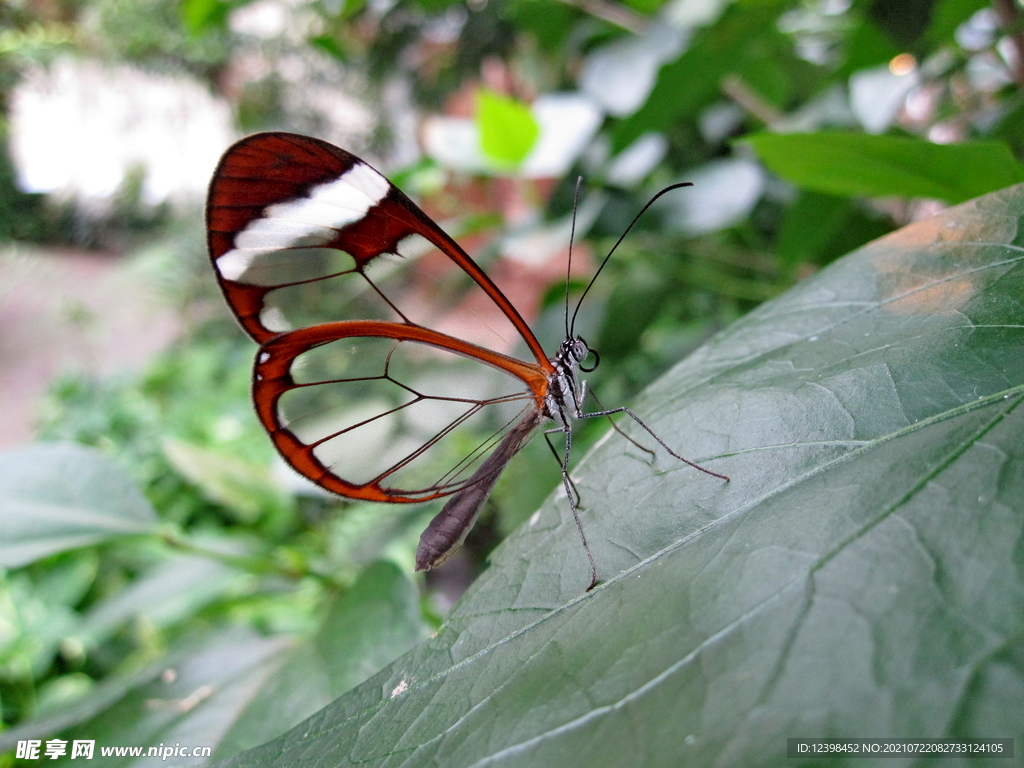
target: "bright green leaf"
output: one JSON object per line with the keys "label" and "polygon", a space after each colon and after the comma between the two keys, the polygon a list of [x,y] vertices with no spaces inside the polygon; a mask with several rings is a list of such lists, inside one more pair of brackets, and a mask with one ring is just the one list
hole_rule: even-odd
{"label": "bright green leaf", "polygon": [[764,163],[776,174],[798,186],[823,193],[840,195],[897,196],[935,198],[955,203],[1024,181],[1024,167],[1015,160],[1007,145],[993,141],[979,141],[960,144],[939,145],[919,139],[834,132],[803,134],[757,134],[744,138],[741,142],[750,144]]}
{"label": "bright green leaf", "polygon": [[483,89],[478,92],[476,117],[482,152],[498,166],[503,168],[516,167],[525,159],[535,144],[540,132],[539,125],[528,107],[513,99],[491,91]]}
{"label": "bright green leaf", "polygon": [[[727,484],[659,455],[653,466],[637,448],[611,432],[573,473],[583,500],[582,522],[604,582],[587,594],[588,567],[563,495],[558,494],[494,553],[490,567],[455,608],[439,634],[287,734],[221,765],[261,767],[366,766],[779,766],[790,736],[1024,736],[1018,705],[1024,686],[1024,263],[1024,184],[953,209],[870,243],[733,325],[650,388],[635,408],[647,423],[679,450],[732,478]],[[628,420],[622,426],[638,440],[651,442]]]}
{"label": "bright green leaf", "polygon": [[40,444],[0,453],[0,566],[17,567],[62,551],[90,545],[128,534],[152,533],[155,529],[156,515],[149,503],[127,474],[103,454],[95,449],[73,444]]}
{"label": "bright green leaf", "polygon": [[193,34],[198,34],[210,29],[224,27],[229,13],[233,8],[243,3],[234,4],[223,0],[182,0],[180,11],[185,26]]}

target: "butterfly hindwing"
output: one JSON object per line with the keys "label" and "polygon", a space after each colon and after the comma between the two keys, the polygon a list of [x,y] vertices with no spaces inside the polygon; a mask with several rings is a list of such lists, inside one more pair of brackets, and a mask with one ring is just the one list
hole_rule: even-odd
{"label": "butterfly hindwing", "polygon": [[538,408],[534,389],[544,387],[544,374],[531,364],[499,355],[430,329],[377,321],[344,321],[285,333],[264,344],[257,358],[254,377],[254,396],[258,415],[280,452],[296,469],[328,490],[350,497],[381,501],[423,501],[461,490],[475,466],[513,423]]}

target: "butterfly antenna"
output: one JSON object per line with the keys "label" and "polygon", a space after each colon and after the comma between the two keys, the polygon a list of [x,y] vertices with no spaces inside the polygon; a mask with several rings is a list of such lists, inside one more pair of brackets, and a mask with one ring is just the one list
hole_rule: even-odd
{"label": "butterfly antenna", "polygon": [[575,321],[584,299],[609,260],[619,246],[643,214],[663,195],[673,190],[684,187],[692,186],[691,182],[680,182],[668,186],[656,193],[643,207],[636,215],[610,250],[603,260],[580,297],[574,310],[570,324],[568,337],[571,338],[575,325]]}
{"label": "butterfly antenna", "polygon": [[566,339],[571,338],[569,319],[570,289],[572,253],[572,248],[574,241],[575,229],[579,199],[582,181],[582,176],[578,176],[575,189],[572,213],[571,227],[569,248],[567,264],[567,274],[565,284],[565,323]]}

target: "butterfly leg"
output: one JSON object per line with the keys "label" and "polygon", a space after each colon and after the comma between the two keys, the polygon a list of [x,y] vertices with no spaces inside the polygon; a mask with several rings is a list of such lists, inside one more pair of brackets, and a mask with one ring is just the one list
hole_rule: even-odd
{"label": "butterfly leg", "polygon": [[[710,470],[676,453],[647,425],[633,412],[627,407],[622,407],[589,413],[584,412],[577,406],[574,416],[578,418],[608,417],[617,413],[625,413],[630,417],[655,439],[670,455],[688,465],[706,474],[719,478],[728,482],[730,478],[724,475]],[[585,386],[582,391],[585,395]]]}
{"label": "butterfly leg", "polygon": [[[563,433],[565,429],[559,428],[555,428],[544,431],[545,440],[554,457],[561,467],[562,459],[559,455],[549,436],[551,433]],[[581,496],[570,476],[568,479],[572,489],[575,494],[577,508],[581,508]]]}
{"label": "butterfly leg", "polygon": [[[609,422],[614,430],[624,438],[636,447],[650,455],[652,463],[656,456],[655,451],[639,443],[624,432],[608,414]],[[586,382],[582,382],[582,390],[584,397],[589,393],[593,400],[597,403],[598,407],[604,410],[604,406],[600,401],[593,389],[587,390],[586,386]]]}
{"label": "butterfly leg", "polygon": [[565,435],[565,445],[563,457],[561,461],[561,472],[564,486],[570,503],[570,507],[578,533],[580,537],[589,562],[591,573],[591,581],[586,591],[591,591],[598,583],[596,565],[585,536],[578,512],[576,500],[572,493],[573,485],[569,475],[569,462],[571,450],[571,426],[563,414],[559,412],[561,426],[547,432],[562,431]]}

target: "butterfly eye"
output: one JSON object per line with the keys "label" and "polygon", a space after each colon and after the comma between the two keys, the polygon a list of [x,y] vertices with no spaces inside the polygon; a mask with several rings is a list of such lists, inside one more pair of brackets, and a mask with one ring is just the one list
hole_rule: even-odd
{"label": "butterfly eye", "polygon": [[590,350],[585,340],[581,337],[578,336],[570,342],[570,353],[577,363],[582,362],[588,355]]}
{"label": "butterfly eye", "polygon": [[[597,366],[599,362],[599,357],[596,351],[590,348],[582,337],[578,336],[569,343],[569,354],[582,371],[587,372],[593,371]],[[591,367],[582,366],[583,361],[592,354],[595,360]]]}
{"label": "butterfly eye", "polygon": [[[593,363],[589,367],[582,364],[582,360],[580,360],[580,370],[587,373],[592,372],[597,368],[600,362],[600,358],[598,352],[595,350],[587,348],[587,352],[594,357]],[[587,355],[583,355],[585,360]]]}

